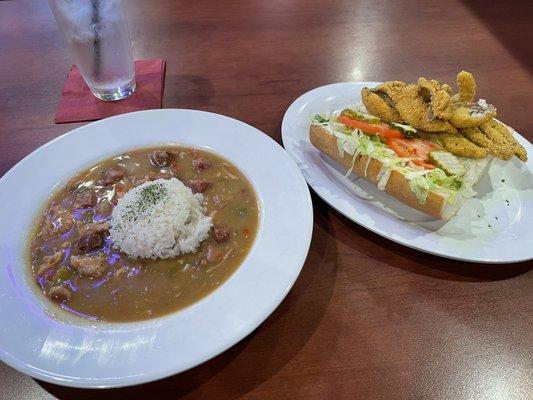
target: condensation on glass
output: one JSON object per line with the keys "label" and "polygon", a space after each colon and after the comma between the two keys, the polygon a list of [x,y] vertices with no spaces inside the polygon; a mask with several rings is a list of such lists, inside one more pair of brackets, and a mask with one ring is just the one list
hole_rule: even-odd
{"label": "condensation on glass", "polygon": [[94,96],[104,101],[113,101],[122,99],[132,94],[136,87],[132,48],[125,11],[121,0],[48,0],[58,25],[68,44],[72,58]]}

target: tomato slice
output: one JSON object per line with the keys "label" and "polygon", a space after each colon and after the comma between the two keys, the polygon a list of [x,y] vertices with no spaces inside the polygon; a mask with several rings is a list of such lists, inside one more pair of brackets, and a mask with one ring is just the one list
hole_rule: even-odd
{"label": "tomato slice", "polygon": [[355,119],[349,118],[341,114],[338,118],[339,122],[345,125],[355,129],[359,129],[368,134],[372,134],[376,135],[381,136],[388,139],[391,138],[404,139],[405,135],[401,132],[397,130],[391,128],[385,124],[374,124],[361,121]]}
{"label": "tomato slice", "polygon": [[427,140],[417,138],[411,139],[404,139],[392,138],[387,141],[388,145],[399,155],[403,157],[408,157],[424,159],[428,159],[429,153],[439,147],[432,142]]}
{"label": "tomato slice", "polygon": [[388,146],[397,154],[401,157],[409,158],[412,163],[425,169],[434,169],[435,165],[429,161],[429,153],[439,147],[433,142],[417,138],[413,139],[407,139],[405,135],[401,132],[392,128],[385,124],[380,123],[376,124],[369,123],[346,117],[340,114],[338,121],[347,126],[355,129],[359,129],[367,134],[377,135],[387,139]]}
{"label": "tomato slice", "polygon": [[402,139],[394,138],[392,139],[388,139],[387,143],[390,148],[401,157],[409,158],[413,163],[426,169],[434,169],[435,165],[429,161],[429,153],[439,147],[436,144],[430,141],[421,139]]}
{"label": "tomato slice", "polygon": [[425,169],[435,169],[436,167],[435,165],[425,160],[417,159],[412,159],[411,162],[416,165],[419,166],[423,167]]}

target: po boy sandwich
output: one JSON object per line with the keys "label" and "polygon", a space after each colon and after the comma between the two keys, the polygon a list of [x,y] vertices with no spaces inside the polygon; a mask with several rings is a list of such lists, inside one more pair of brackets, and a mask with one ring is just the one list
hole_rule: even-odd
{"label": "po boy sandwich", "polygon": [[417,84],[408,84],[398,81],[386,82],[374,88],[363,88],[361,93],[363,104],[328,115],[315,115],[309,127],[309,137],[313,146],[343,166],[348,174],[353,173],[375,184],[380,189],[408,205],[431,216],[446,220],[455,215],[465,201],[476,194],[474,188],[493,158],[508,160],[515,156],[524,161],[528,160],[526,151],[514,138],[512,129],[495,119],[497,109],[483,100],[474,101],[476,87],[474,77],[463,70],[457,77],[458,94],[452,95],[450,86],[436,81],[420,78]]}

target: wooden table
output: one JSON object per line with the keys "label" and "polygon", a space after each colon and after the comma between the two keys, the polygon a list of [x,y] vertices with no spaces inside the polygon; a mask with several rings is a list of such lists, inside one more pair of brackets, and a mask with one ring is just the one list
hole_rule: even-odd
{"label": "wooden table", "polygon": [[[144,386],[99,392],[70,389],[36,381],[0,364],[0,399],[92,399],[96,398],[219,399],[524,399],[533,397],[533,279],[532,264],[498,265],[475,265],[437,258],[397,245],[352,223],[314,196],[314,235],[308,259],[295,286],[280,307],[253,334],[218,357],[187,372]],[[532,141],[533,1],[519,1],[354,1],[288,0],[211,1],[127,0],[127,5],[136,58],[163,57],[168,63],[163,107],[203,109],[231,116],[256,126],[279,142],[281,117],[291,102],[303,92],[330,82],[401,79],[410,82],[423,75],[451,83],[461,68],[476,73],[480,96],[495,101],[501,117]],[[0,176],[36,147],[82,124],[55,125],[53,119],[70,59],[45,0],[0,1]]]}

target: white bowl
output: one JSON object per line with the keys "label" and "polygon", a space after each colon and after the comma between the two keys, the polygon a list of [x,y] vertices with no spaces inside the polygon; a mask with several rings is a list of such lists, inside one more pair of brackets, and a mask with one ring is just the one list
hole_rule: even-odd
{"label": "white bowl", "polygon": [[[9,365],[36,378],[62,385],[81,387],[113,387],[137,384],[157,379],[186,370],[219,354],[246,336],[271,314],[291,288],[303,265],[309,248],[313,225],[312,206],[307,185],[298,168],[281,147],[265,134],[246,124],[224,116],[200,111],[167,109],[137,112],[110,118],[83,126],[46,144],[25,158],[0,179],[0,197],[3,203],[0,212],[2,227],[0,236],[0,358]],[[183,310],[152,320],[127,323],[105,323],[93,322],[60,312],[39,293],[32,279],[26,259],[28,233],[50,193],[80,170],[110,156],[129,149],[151,146],[169,142],[187,146],[200,146],[220,154],[239,167],[253,184],[260,204],[260,226],[254,245],[243,263],[227,281],[211,294]]]}

